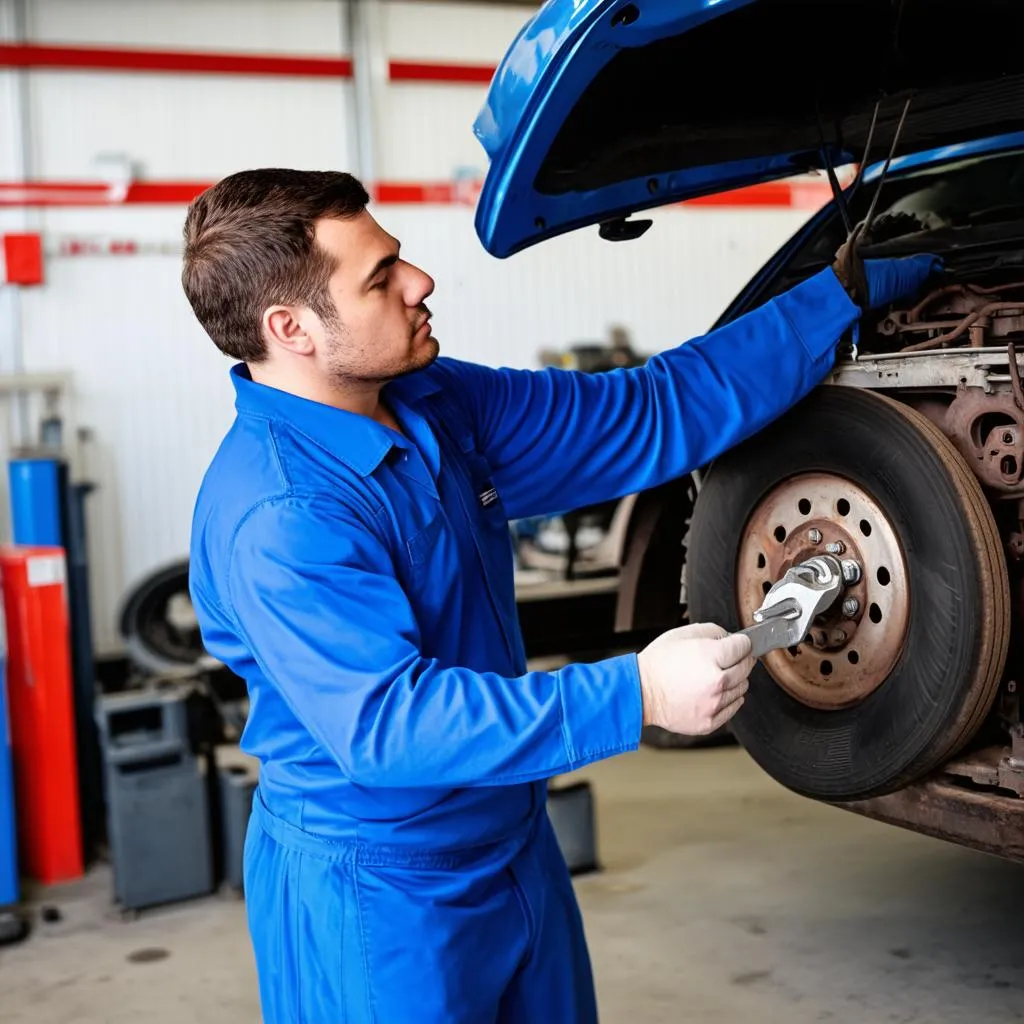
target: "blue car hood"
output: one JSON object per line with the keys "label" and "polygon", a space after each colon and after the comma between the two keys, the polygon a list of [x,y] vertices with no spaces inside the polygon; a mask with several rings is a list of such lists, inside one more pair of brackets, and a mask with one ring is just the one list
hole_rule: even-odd
{"label": "blue car hood", "polygon": [[901,157],[1024,129],[1024,0],[712,0],[549,0],[524,26],[497,69],[474,129],[490,160],[476,214],[476,229],[486,251],[501,258],[568,230],[599,223],[605,238],[628,238],[640,232],[626,218],[636,211],[833,166],[886,157],[908,98],[911,103],[894,152]]}

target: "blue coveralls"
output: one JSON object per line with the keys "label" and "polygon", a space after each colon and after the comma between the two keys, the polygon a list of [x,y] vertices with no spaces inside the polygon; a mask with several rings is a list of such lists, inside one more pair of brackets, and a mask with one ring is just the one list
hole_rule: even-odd
{"label": "blue coveralls", "polygon": [[385,387],[383,394],[405,437],[371,420],[254,383],[242,365],[232,369],[237,415],[203,482],[195,513],[191,553],[191,587],[205,646],[247,682],[252,703],[242,745],[263,762],[244,855],[247,910],[266,1024],[347,1022],[575,1024],[597,1020],[591,970],[573,889],[545,811],[546,779],[638,746],[643,718],[635,654],[548,672],[527,672],[517,618],[508,519],[558,512],[623,496],[680,476],[762,428],[820,383],[833,364],[835,343],[859,313],[829,269],[722,329],[651,358],[644,367],[599,374],[493,369],[444,358]]}

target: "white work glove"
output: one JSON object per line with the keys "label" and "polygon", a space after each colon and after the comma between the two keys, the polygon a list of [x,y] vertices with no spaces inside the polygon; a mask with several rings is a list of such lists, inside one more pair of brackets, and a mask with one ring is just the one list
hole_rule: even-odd
{"label": "white work glove", "polygon": [[755,664],[749,637],[728,632],[715,624],[699,623],[668,630],[637,654],[643,706],[643,724],[658,726],[676,734],[697,736],[710,734],[731,719],[743,704],[748,685],[748,677]]}

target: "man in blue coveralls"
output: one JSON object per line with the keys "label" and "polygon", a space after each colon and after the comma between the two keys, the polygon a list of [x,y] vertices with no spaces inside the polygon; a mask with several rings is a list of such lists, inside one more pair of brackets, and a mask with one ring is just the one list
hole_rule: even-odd
{"label": "man in blue coveralls", "polygon": [[194,514],[190,584],[206,648],[247,681],[252,705],[242,744],[263,763],[245,850],[245,888],[264,1019],[270,1024],[515,1022],[581,1024],[597,1020],[590,964],[572,884],[545,811],[546,779],[637,747],[643,724],[702,735],[724,724],[741,706],[752,662],[748,638],[703,623],[670,630],[639,652],[547,672],[527,670],[517,619],[508,521],[614,499],[684,475],[763,427],[818,385],[833,364],[835,344],[862,311],[846,289],[872,307],[917,291],[938,262],[929,257],[867,262],[848,286],[829,268],[718,331],[653,357],[643,367],[601,374],[495,369],[440,357],[425,301],[435,286],[369,214],[362,184],[345,173],[264,169],[230,175],[194,201],[185,223],[184,289],[202,326],[232,359],[237,414],[204,479]]}

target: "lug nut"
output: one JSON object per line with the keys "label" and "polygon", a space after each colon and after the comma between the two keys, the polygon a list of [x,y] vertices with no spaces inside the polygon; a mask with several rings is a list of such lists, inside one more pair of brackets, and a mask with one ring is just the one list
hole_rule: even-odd
{"label": "lug nut", "polygon": [[856,561],[850,560],[845,560],[841,563],[844,582],[848,585],[855,584],[860,581],[862,573],[860,565]]}
{"label": "lug nut", "polygon": [[808,534],[808,539],[811,544],[818,545],[822,540],[822,535],[820,531],[816,529],[811,529]]}
{"label": "lug nut", "polygon": [[860,602],[855,598],[850,597],[845,599],[843,602],[842,608],[843,614],[850,618],[856,616],[860,609]]}
{"label": "lug nut", "polygon": [[836,555],[840,555],[844,553],[846,549],[844,543],[840,541],[832,542],[826,545],[826,551],[831,554]]}

